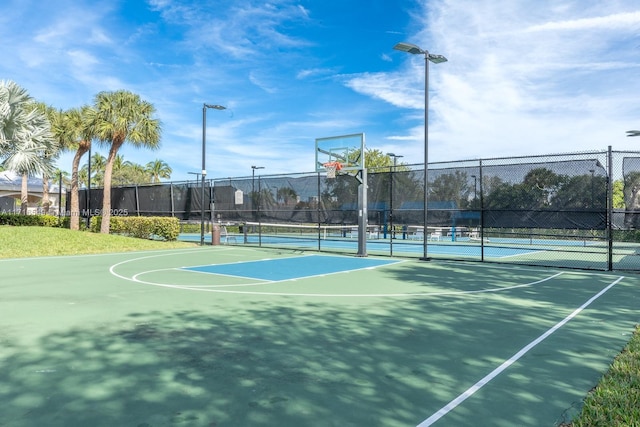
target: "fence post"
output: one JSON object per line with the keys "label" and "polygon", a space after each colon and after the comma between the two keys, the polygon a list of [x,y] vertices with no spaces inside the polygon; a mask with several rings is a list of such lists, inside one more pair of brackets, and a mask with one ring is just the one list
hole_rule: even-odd
{"label": "fence post", "polygon": [[170,182],[170,197],[171,213],[171,217],[174,217],[175,215],[174,195],[173,188],[173,184],[174,183]]}
{"label": "fence post", "polygon": [[139,201],[138,185],[136,184],[134,188],[135,202],[136,212],[136,216],[140,216]]}
{"label": "fence post", "polygon": [[607,180],[607,202],[606,227],[607,227],[606,231],[608,238],[608,271],[613,271],[613,226],[612,222],[613,208],[613,182],[612,178],[613,170],[612,151],[612,147],[608,145],[607,159],[608,167]]}
{"label": "fence post", "polygon": [[483,174],[482,161],[480,158],[479,163],[479,179],[480,207],[479,205],[480,213],[480,243],[481,255],[480,259],[482,263],[484,260],[484,217],[483,194]]}

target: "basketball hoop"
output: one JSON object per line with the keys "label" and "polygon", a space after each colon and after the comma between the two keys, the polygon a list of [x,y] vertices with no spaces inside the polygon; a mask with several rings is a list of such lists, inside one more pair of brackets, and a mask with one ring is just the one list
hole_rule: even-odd
{"label": "basketball hoop", "polygon": [[341,170],[342,169],[342,165],[341,163],[336,161],[331,161],[333,162],[328,162],[323,164],[324,167],[326,171],[326,177],[329,178],[335,178],[336,176],[336,172]]}

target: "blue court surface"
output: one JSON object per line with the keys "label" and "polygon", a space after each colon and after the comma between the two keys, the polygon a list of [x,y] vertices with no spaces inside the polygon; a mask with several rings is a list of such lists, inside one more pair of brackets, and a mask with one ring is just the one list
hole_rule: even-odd
{"label": "blue court surface", "polygon": [[364,258],[336,256],[310,255],[305,256],[277,259],[269,259],[256,261],[209,265],[190,267],[183,267],[184,270],[206,273],[240,277],[258,280],[273,281],[282,281],[350,271],[377,267],[401,262],[396,260],[386,260],[371,258]]}
{"label": "blue court surface", "polygon": [[[479,244],[474,244],[462,243],[458,244],[440,243],[434,243],[428,242],[429,253],[436,255],[448,255],[468,257],[480,257],[483,252],[485,257],[496,258],[500,258],[528,254],[545,250],[535,247],[525,247],[521,248],[513,247],[484,246],[484,252]],[[256,244],[282,246],[317,248],[318,244],[317,240],[307,239],[287,238],[268,236],[263,236],[259,241],[257,237],[252,236],[247,241],[248,244]],[[321,247],[326,249],[357,250],[357,242],[348,240],[321,240]],[[407,242],[398,241],[393,243],[394,251],[398,252],[413,253],[418,254],[423,252],[423,245],[422,241]],[[388,241],[384,240],[371,240],[367,242],[367,249],[371,250],[388,251],[390,245]]]}
{"label": "blue court surface", "polygon": [[[492,239],[482,247],[479,243],[469,241],[463,238],[455,242],[428,242],[428,250],[431,255],[438,255],[469,258],[479,258],[483,256],[487,258],[504,258],[541,252],[556,248],[582,246],[593,246],[583,241],[513,239],[500,238]],[[238,244],[317,250],[319,242],[317,238],[309,237],[274,236],[265,234],[260,237],[253,235],[246,237],[239,235],[233,236],[232,244]],[[321,239],[320,244],[321,250],[357,251],[357,239]],[[423,242],[418,240],[393,240],[393,251],[397,253],[418,254],[423,253]],[[367,240],[367,250],[388,253],[390,249],[390,241],[386,239]],[[185,241],[199,241],[200,235],[181,234],[179,239]]]}

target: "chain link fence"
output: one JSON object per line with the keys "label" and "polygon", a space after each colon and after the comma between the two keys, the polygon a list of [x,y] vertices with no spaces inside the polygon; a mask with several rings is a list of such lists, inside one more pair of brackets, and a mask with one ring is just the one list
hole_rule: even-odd
{"label": "chain link fence", "polygon": [[[360,215],[367,216],[367,249],[370,254],[455,260],[496,262],[582,269],[640,271],[640,152],[604,151],[430,163],[428,170],[428,196],[425,204],[424,165],[406,164],[369,169],[365,175],[367,187],[366,207],[359,206],[358,191],[363,175],[344,174],[331,178],[315,172],[280,175],[268,175],[206,180],[203,204],[201,183],[192,181],[112,188],[112,213],[125,212],[129,215],[175,216],[187,223],[199,223],[204,208],[207,231],[212,223],[224,225],[227,230],[241,238],[233,240],[241,243],[291,248],[296,246],[281,233],[279,238],[272,237],[279,225],[297,226],[316,228],[318,250],[348,252],[353,248],[343,243],[352,237]],[[100,211],[103,190],[93,189],[88,200],[86,190],[81,192],[80,203],[84,217]]]}

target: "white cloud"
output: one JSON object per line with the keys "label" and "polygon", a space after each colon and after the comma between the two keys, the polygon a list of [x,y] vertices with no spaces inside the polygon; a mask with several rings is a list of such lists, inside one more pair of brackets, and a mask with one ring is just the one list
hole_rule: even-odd
{"label": "white cloud", "polygon": [[524,30],[529,32],[565,30],[569,31],[582,30],[591,30],[600,29],[608,31],[619,30],[629,30],[633,31],[637,30],[640,23],[640,10],[634,12],[620,13],[610,15],[560,21],[555,21],[534,25]]}
{"label": "white cloud", "polygon": [[[525,0],[507,2],[450,0],[424,2],[426,13],[417,19],[425,27],[407,40],[433,52],[447,56],[450,62],[430,66],[430,146],[437,159],[448,159],[574,151],[606,147],[616,135],[622,135],[629,117],[635,113],[640,122],[640,111],[629,93],[640,93],[640,85],[637,76],[640,53],[637,36],[640,25],[640,9],[633,10],[632,2],[541,2],[534,4]],[[397,52],[392,58],[403,62],[409,68],[383,73],[369,73],[347,76],[345,85],[358,92],[399,107],[418,111],[424,108],[424,57]],[[415,116],[416,127],[406,135],[392,135],[391,140],[414,138],[417,144],[422,138],[420,117]],[[636,38],[635,46],[627,41]]]}

